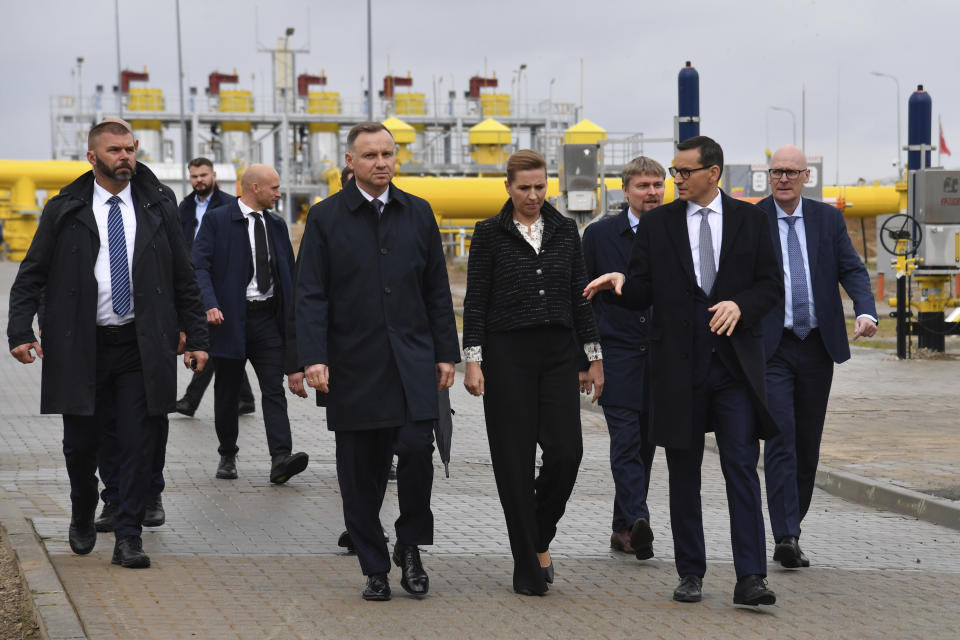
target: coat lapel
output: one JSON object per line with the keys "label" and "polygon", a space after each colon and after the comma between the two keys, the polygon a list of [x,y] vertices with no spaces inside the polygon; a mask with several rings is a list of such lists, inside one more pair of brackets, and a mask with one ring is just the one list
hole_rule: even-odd
{"label": "coat lapel", "polygon": [[810,200],[803,203],[803,213],[807,251],[808,268],[810,273],[811,283],[813,282],[813,276],[816,272],[817,258],[819,251],[819,240],[822,227],[822,221],[818,211]]}
{"label": "coat lapel", "polygon": [[743,221],[738,202],[729,197],[721,191],[721,200],[723,209],[722,220],[722,237],[718,271],[718,275],[722,272],[726,259],[730,254],[735,243],[738,231]]}
{"label": "coat lapel", "polygon": [[676,200],[668,206],[672,207],[670,214],[664,217],[668,237],[675,246],[675,253],[680,261],[689,281],[696,286],[696,281],[687,226],[686,201]]}
{"label": "coat lapel", "polygon": [[160,213],[154,213],[153,209],[156,203],[152,201],[148,202],[144,194],[139,193],[133,195],[133,203],[137,225],[134,244],[134,252],[132,264],[136,266],[144,254],[147,246],[154,237],[161,223]]}

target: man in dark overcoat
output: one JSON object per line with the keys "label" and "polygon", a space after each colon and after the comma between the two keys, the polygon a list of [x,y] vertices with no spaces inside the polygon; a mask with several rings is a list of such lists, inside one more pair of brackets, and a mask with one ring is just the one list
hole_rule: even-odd
{"label": "man in dark overcoat", "polygon": [[455,363],[461,358],[441,238],[430,204],[391,185],[395,167],[395,143],[389,131],[379,123],[360,123],[349,132],[346,161],[356,175],[340,192],[311,207],[298,260],[295,315],[299,366],[305,369],[307,384],[319,390],[318,404],[327,407],[328,428],[335,432],[337,467],[347,529],[355,546],[367,584],[362,596],[369,600],[388,600],[390,559],[379,518],[394,449],[398,454],[397,477],[400,506],[393,560],[402,570],[401,584],[411,595],[426,595],[429,583],[419,557],[418,545],[432,544],[433,518],[430,503],[433,474],[433,429],[438,416],[438,390],[452,386]]}
{"label": "man in dark overcoat", "polygon": [[[108,120],[90,129],[87,158],[94,168],[66,187],[44,207],[36,233],[10,292],[8,339],[12,355],[25,364],[35,360],[31,350],[44,360],[41,384],[41,413],[62,413],[64,426],[63,449],[71,485],[72,516],[69,533],[70,547],[78,554],[90,553],[96,543],[97,454],[103,432],[114,428],[119,496],[114,529],[116,540],[112,562],[129,568],[149,567],[150,559],[142,550],[141,529],[156,450],[166,413],[172,412],[176,398],[175,357],[182,327],[186,335],[184,362],[201,370],[207,359],[207,333],[200,294],[177,219],[176,204],[149,169],[135,161],[136,144],[127,124]],[[43,299],[46,303],[41,323],[42,344],[34,335],[32,324]]]}
{"label": "man in dark overcoat", "polygon": [[[293,293],[293,251],[285,221],[271,209],[280,197],[280,180],[276,170],[265,165],[253,164],[242,175],[242,196],[215,210],[207,212],[193,247],[193,259],[210,329],[210,353],[217,371],[215,385],[215,422],[220,458],[215,477],[223,479],[237,479],[238,401],[243,371],[248,359],[253,366],[260,386],[265,429],[271,462],[270,481],[280,485],[305,469],[308,463],[307,453],[292,451],[292,438],[283,386],[286,319]],[[302,378],[302,372],[290,373],[291,388]]]}
{"label": "man in dark overcoat", "polygon": [[641,216],[626,277],[620,273],[605,274],[588,285],[585,293],[590,296],[604,288],[614,288],[628,307],[642,309],[653,306],[650,340],[652,434],[655,444],[665,447],[669,474],[671,523],[680,583],[672,596],[678,601],[695,602],[702,598],[702,579],[707,569],[700,497],[700,478],[705,432],[715,430],[727,494],[737,583],[734,592],[735,604],[774,604],[776,595],[766,585],[765,537],[757,464],[760,438],[775,435],[778,429],[766,408],[761,320],[783,297],[783,281],[774,258],[766,215],[756,206],[730,198],[717,187],[723,165],[722,148],[709,137],[697,136],[679,144],[670,172],[674,177],[679,199]]}

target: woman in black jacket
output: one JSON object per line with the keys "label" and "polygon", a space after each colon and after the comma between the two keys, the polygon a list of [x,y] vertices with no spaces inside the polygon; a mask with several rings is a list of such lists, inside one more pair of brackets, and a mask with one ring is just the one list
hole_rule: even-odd
{"label": "woman in black jacket", "polygon": [[[579,234],[575,222],[564,217],[545,200],[547,181],[545,159],[538,153],[524,149],[512,155],[507,164],[506,189],[510,197],[498,215],[477,223],[471,243],[464,311],[465,385],[470,394],[483,396],[487,431],[498,492],[504,511],[514,562],[513,587],[517,593],[542,596],[553,581],[553,566],[548,549],[575,483],[582,452],[578,389],[601,395],[603,380],[599,336],[590,304],[580,295],[587,281]],[[578,375],[581,345],[590,363],[588,371]],[[543,464],[535,479],[536,445],[541,447]]]}

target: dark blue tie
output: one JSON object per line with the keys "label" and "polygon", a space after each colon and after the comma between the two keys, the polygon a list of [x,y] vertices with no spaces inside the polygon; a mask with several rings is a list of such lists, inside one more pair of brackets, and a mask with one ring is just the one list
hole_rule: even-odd
{"label": "dark blue tie", "polygon": [[788,225],[787,246],[789,262],[792,299],[793,323],[793,333],[804,340],[811,331],[809,309],[809,297],[807,287],[806,270],[799,240],[795,227],[797,218],[792,215],[784,218]]}
{"label": "dark blue tie", "polygon": [[126,240],[122,216],[119,204],[122,200],[115,194],[106,201],[110,205],[107,224],[108,230],[108,244],[110,263],[111,289],[113,308],[117,315],[124,316],[130,311],[130,283],[127,256]]}

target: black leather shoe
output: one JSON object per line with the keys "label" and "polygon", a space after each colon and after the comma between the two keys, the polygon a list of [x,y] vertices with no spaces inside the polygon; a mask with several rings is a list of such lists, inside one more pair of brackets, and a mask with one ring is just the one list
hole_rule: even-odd
{"label": "black leather shoe", "polygon": [[405,545],[398,542],[395,546],[393,554],[393,561],[402,570],[401,585],[410,595],[423,596],[427,594],[429,589],[429,578],[423,567],[420,558],[418,546]]}
{"label": "black leather shoe", "polygon": [[157,527],[165,524],[165,512],[160,494],[147,500],[144,519],[142,524],[146,527]]}
{"label": "black leather shoe", "polygon": [[219,464],[216,473],[216,478],[221,479],[236,479],[238,476],[236,464],[236,455],[221,455]]}
{"label": "black leather shoe", "polygon": [[631,529],[630,538],[630,542],[635,551],[635,557],[640,560],[651,559],[654,555],[652,545],[654,538],[652,531],[647,520],[643,518],[638,518]]}
{"label": "black leather shoe", "polygon": [[274,457],[272,460],[272,466],[270,476],[270,482],[277,484],[282,484],[288,481],[292,477],[300,473],[307,467],[309,456],[303,452],[296,453],[287,455],[282,454]]}
{"label": "black leather shoe", "polygon": [[799,546],[797,537],[792,536],[786,536],[775,547],[773,559],[780,562],[783,567],[788,568],[798,568],[811,566],[809,560],[802,551]]}
{"label": "black leather shoe", "polygon": [[185,397],[178,400],[175,405],[175,410],[176,412],[189,417],[193,417],[197,408],[197,406],[189,401],[186,397]]}
{"label": "black leather shoe", "polygon": [[700,602],[702,599],[702,578],[694,575],[688,575],[682,577],[678,586],[674,591],[673,596],[673,600],[680,602]]}
{"label": "black leather shoe", "polygon": [[776,597],[773,591],[767,588],[766,582],[763,576],[757,575],[748,575],[738,579],[735,589],[733,600],[734,604],[751,606],[764,605],[773,605],[776,601]]}
{"label": "black leather shoe", "polygon": [[112,532],[114,528],[114,520],[117,508],[117,503],[105,502],[100,515],[95,522],[96,531],[101,532]]}
{"label": "black leather shoe", "polygon": [[337,543],[339,547],[346,549],[348,553],[355,553],[356,549],[351,537],[348,531],[344,531],[339,537]]}
{"label": "black leather shoe", "polygon": [[70,547],[73,552],[79,555],[85,555],[90,553],[96,545],[97,531],[94,521],[95,513],[95,508],[88,513],[84,514],[74,513],[71,519],[68,531],[68,538]]}
{"label": "black leather shoe", "polygon": [[125,568],[146,568],[150,567],[150,558],[142,551],[142,539],[138,536],[125,536],[117,539],[112,559],[112,564],[116,565],[120,565]]}
{"label": "black leather shoe", "polygon": [[242,402],[242,401],[238,403],[238,415],[244,415],[253,414],[255,411],[255,402],[252,401],[248,402]]}
{"label": "black leather shoe", "polygon": [[391,592],[387,575],[383,574],[368,575],[366,587],[363,589],[362,596],[364,600],[373,601],[387,601],[391,599]]}

